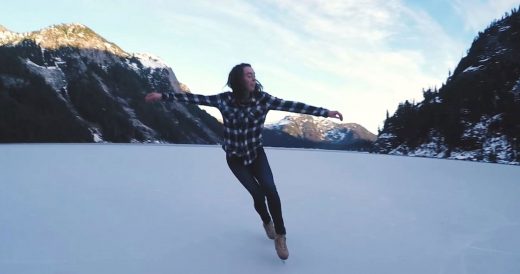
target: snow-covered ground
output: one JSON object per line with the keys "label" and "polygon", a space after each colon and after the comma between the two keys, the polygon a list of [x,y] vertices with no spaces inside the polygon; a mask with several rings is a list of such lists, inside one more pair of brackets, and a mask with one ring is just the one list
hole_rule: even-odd
{"label": "snow-covered ground", "polygon": [[127,145],[96,144],[71,145],[0,145],[0,273],[10,274],[83,273],[87,274],[176,273],[386,273],[483,273],[520,273],[520,170],[518,166],[332,151],[281,149],[266,149],[282,201],[290,256],[285,265],[277,258],[272,241],[266,238],[249,196],[227,168],[223,151],[217,146]]}

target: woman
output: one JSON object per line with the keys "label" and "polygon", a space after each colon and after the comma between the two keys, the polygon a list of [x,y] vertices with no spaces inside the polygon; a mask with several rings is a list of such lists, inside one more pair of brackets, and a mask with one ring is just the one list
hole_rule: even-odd
{"label": "woman", "polygon": [[[286,231],[283,220],[280,200],[269,164],[264,151],[262,141],[262,131],[268,110],[280,110],[326,117],[338,118],[342,121],[342,114],[337,111],[331,111],[297,102],[281,100],[263,91],[262,86],[255,78],[255,73],[250,64],[242,63],[234,67],[229,74],[227,84],[233,91],[210,96],[197,95],[186,93],[160,93],[154,92],[147,94],[145,98],[146,102],[169,101],[176,101],[216,107],[222,113],[224,125],[224,141],[223,148],[226,153],[226,158],[229,168],[241,183],[253,197],[255,209],[263,221],[263,226],[268,237],[275,240],[275,248],[279,257],[283,260],[287,259],[289,255],[286,243]],[[267,207],[265,202],[267,197]]]}

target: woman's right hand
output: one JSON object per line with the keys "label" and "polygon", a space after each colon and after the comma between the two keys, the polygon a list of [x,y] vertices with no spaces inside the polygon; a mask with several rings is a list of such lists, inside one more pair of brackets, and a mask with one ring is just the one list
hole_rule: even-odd
{"label": "woman's right hand", "polygon": [[148,93],[145,97],[145,101],[148,103],[152,103],[157,102],[162,100],[162,94],[157,92],[150,92],[152,93]]}
{"label": "woman's right hand", "polygon": [[343,121],[343,117],[341,113],[338,111],[329,111],[328,116],[328,117],[332,118],[336,118],[340,120],[341,121]]}

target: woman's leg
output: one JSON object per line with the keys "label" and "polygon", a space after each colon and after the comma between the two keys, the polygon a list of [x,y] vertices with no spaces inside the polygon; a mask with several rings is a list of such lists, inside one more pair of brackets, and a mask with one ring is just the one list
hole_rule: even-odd
{"label": "woman's leg", "polygon": [[253,172],[253,176],[256,178],[267,198],[269,210],[273,219],[274,224],[275,228],[277,234],[284,235],[286,234],[286,231],[282,215],[281,204],[280,200],[274,181],[271,169],[266,156],[265,152],[262,147],[257,150],[257,159],[251,164]]}
{"label": "woman's leg", "polygon": [[265,224],[269,223],[271,219],[265,203],[265,196],[264,192],[254,177],[251,166],[244,166],[242,161],[240,158],[230,157],[226,157],[228,165],[231,170],[240,182],[247,190],[253,198],[254,204],[255,209],[260,216],[262,220]]}

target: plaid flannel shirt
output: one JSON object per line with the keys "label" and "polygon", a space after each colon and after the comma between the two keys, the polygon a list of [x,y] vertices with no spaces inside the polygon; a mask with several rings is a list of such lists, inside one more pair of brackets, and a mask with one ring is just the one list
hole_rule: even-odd
{"label": "plaid flannel shirt", "polygon": [[256,149],[262,146],[262,132],[266,116],[269,110],[277,110],[328,117],[329,110],[323,108],[307,105],[303,103],[292,101],[287,101],[273,96],[265,92],[254,92],[252,97],[248,104],[242,105],[237,104],[231,92],[226,92],[209,96],[186,93],[162,93],[162,101],[174,101],[215,107],[219,109],[223,117],[224,129],[224,143],[222,146],[228,156],[240,157],[245,165],[251,164],[257,157]]}

